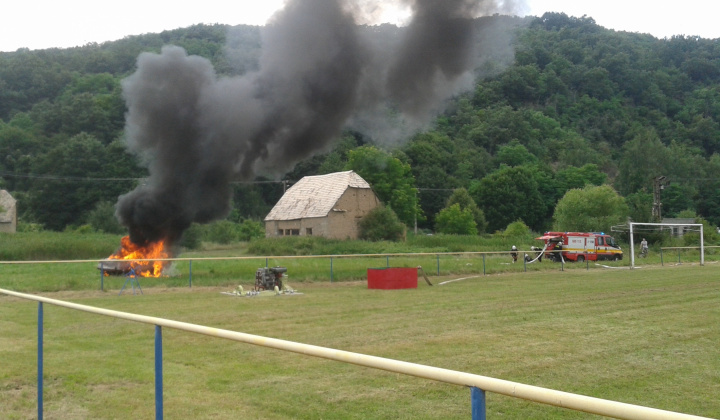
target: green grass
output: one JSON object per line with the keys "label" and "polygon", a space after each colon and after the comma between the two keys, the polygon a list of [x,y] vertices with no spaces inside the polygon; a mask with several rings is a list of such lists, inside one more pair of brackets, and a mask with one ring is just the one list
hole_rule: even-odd
{"label": "green grass", "polygon": [[[420,281],[417,289],[392,291],[368,290],[364,281],[329,283],[327,274],[300,276],[293,273],[329,270],[322,260],[277,260],[290,268],[290,283],[304,295],[281,297],[236,298],[218,293],[250,277],[258,263],[243,266],[237,261],[206,261],[193,263],[193,289],[182,274],[178,279],[141,280],[145,295],[117,294],[123,279],[106,279],[107,292],[97,290],[99,278],[93,265],[0,266],[0,288],[42,291],[53,285],[74,285],[76,290],[42,294],[75,302],[385,357],[478,374],[612,400],[711,417],[720,417],[720,360],[717,344],[720,340],[720,288],[717,263],[652,266],[634,270],[565,265],[543,263],[539,271],[522,272],[521,265],[500,265],[506,256],[496,262],[505,272],[482,276],[477,259],[449,258],[440,265],[455,263],[458,273],[432,278],[433,288]],[[469,418],[469,389],[197,335],[165,328],[163,332],[164,354],[165,410],[166,418],[267,419]],[[153,417],[153,327],[45,305],[45,415],[50,418],[136,419]],[[0,296],[0,410],[7,419],[23,419],[35,416],[36,323],[37,303]],[[576,419],[594,416],[488,393],[488,418]],[[341,268],[351,260],[339,259],[337,270],[362,273],[358,266],[384,266],[385,259],[362,260],[353,268]],[[439,281],[472,276],[478,276],[440,286]],[[422,266],[433,266],[433,257]]]}

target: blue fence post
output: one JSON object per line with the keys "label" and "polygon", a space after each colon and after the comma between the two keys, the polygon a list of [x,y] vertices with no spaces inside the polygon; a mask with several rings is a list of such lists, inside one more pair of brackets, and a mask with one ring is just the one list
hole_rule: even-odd
{"label": "blue fence post", "polygon": [[476,387],[471,387],[471,406],[472,420],[486,420],[486,400],[485,391]]}
{"label": "blue fence post", "polygon": [[156,414],[156,420],[163,420],[163,388],[162,347],[162,331],[161,326],[157,325],[155,327],[155,392]]}
{"label": "blue fence post", "polygon": [[440,255],[438,254],[436,255],[437,265],[437,274],[439,277],[440,273]]}
{"label": "blue fence post", "polygon": [[38,406],[37,408],[39,420],[43,420],[43,303],[39,301],[38,308],[38,338],[37,361],[38,365],[37,389]]}
{"label": "blue fence post", "polygon": [[189,286],[191,289],[192,285],[192,260],[189,260]]}
{"label": "blue fence post", "polygon": [[333,280],[333,257],[330,257],[330,281],[332,284]]}

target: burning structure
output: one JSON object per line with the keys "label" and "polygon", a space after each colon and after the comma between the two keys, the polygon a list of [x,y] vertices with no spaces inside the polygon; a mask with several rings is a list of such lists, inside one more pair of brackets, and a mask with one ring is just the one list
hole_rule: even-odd
{"label": "burning structure", "polygon": [[218,77],[209,61],[173,46],[165,46],[160,54],[144,53],[138,57],[136,72],[123,81],[123,94],[128,108],[125,131],[128,148],[140,157],[151,173],[147,183],[120,197],[116,207],[116,216],[129,232],[129,243],[143,249],[163,240],[168,254],[192,222],[204,223],[225,217],[230,210],[232,194],[231,181],[253,180],[257,174],[281,175],[301,160],[327,149],[344,128],[383,127],[383,120],[394,119],[394,127],[415,128],[441,108],[442,101],[472,85],[475,70],[484,54],[477,47],[498,49],[477,40],[475,32],[478,16],[513,12],[512,0],[402,0],[413,14],[398,39],[381,39],[359,29],[385,4],[379,0],[289,0],[262,30],[262,50],[258,70],[236,77]]}

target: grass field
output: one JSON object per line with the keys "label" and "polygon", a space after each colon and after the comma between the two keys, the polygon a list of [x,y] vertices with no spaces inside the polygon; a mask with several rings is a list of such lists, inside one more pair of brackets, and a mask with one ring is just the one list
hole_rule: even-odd
{"label": "grass field", "polygon": [[[193,288],[187,287],[186,270],[175,278],[142,281],[144,295],[118,294],[123,278],[106,278],[106,291],[100,291],[98,273],[93,264],[0,265],[0,288],[43,292],[44,296],[86,304],[446,368],[612,400],[716,418],[720,416],[720,266],[716,264],[651,265],[635,270],[566,265],[564,272],[548,262],[525,273],[518,265],[508,266],[505,259],[496,261],[499,271],[482,277],[481,260],[443,260],[440,266],[455,267],[437,278],[433,258],[423,263],[435,286],[419,282],[418,289],[388,291],[367,289],[364,280],[329,283],[327,275],[292,275],[321,269],[307,260],[268,262],[290,266],[290,284],[304,294],[295,296],[242,298],[219,294],[249,280],[258,261],[243,266],[237,261],[206,261],[193,264]],[[417,419],[464,419],[470,416],[469,389],[167,329],[163,331],[164,351],[165,415],[169,418],[258,419]],[[153,327],[45,305],[45,417],[51,419],[133,419],[154,417],[153,356]],[[6,419],[34,418],[36,411],[36,303],[0,295],[0,411]],[[533,419],[596,418],[590,415],[488,393],[488,418]],[[441,281],[476,276],[439,286]],[[385,266],[372,260],[357,265]]]}

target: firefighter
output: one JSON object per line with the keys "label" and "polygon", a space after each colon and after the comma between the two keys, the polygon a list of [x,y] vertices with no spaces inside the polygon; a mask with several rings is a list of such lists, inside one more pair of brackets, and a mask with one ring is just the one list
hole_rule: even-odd
{"label": "firefighter", "polygon": [[512,261],[513,263],[517,262],[518,252],[517,248],[514,244],[511,249],[511,253]]}
{"label": "firefighter", "polygon": [[643,238],[640,244],[641,249],[640,256],[642,257],[646,257],[648,253],[648,243],[646,239],[644,238]]}
{"label": "firefighter", "polygon": [[531,249],[536,252],[536,255],[535,255],[538,262],[542,262],[542,249],[539,247],[531,246]]}

